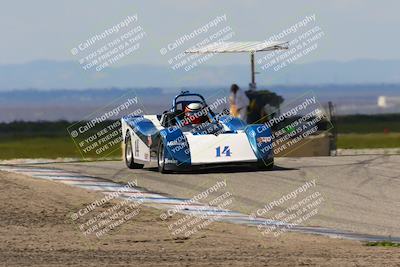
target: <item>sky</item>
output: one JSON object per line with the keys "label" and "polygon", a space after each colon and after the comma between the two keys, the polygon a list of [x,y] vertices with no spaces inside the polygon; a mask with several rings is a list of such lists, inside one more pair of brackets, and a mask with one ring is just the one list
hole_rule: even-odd
{"label": "sky", "polygon": [[[400,23],[400,0],[331,0],[327,1],[303,0],[290,1],[248,0],[239,1],[235,0],[167,0],[122,1],[90,0],[81,1],[75,0],[62,1],[46,0],[27,1],[17,0],[3,0],[0,12],[0,24],[2,36],[0,44],[0,64],[16,64],[39,60],[73,61],[77,59],[70,50],[92,36],[118,23],[128,16],[138,15],[137,25],[141,26],[146,34],[141,43],[141,49],[119,61],[118,65],[135,64],[147,64],[164,65],[168,64],[165,56],[161,55],[160,50],[184,34],[189,33],[219,16],[226,15],[225,25],[229,26],[235,33],[231,41],[262,41],[300,21],[306,17],[315,14],[316,23],[325,33],[316,51],[302,58],[300,63],[328,60],[347,61],[364,58],[371,59],[400,59],[398,45],[400,41],[399,29]],[[248,55],[221,55],[213,58],[210,64],[247,64]]]}

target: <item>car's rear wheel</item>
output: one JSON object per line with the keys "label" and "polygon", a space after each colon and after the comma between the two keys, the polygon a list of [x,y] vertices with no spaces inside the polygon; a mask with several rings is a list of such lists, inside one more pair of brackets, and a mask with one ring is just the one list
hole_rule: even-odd
{"label": "car's rear wheel", "polygon": [[273,170],[274,166],[274,159],[272,159],[268,160],[262,161],[258,163],[258,168],[262,170]]}
{"label": "car's rear wheel", "polygon": [[125,142],[125,151],[124,155],[126,166],[131,169],[140,169],[144,167],[144,165],[142,164],[135,163],[134,159],[133,148],[130,134],[128,131],[127,134]]}
{"label": "car's rear wheel", "polygon": [[165,169],[165,157],[164,144],[162,140],[160,139],[158,147],[157,157],[158,167],[158,171],[161,173],[167,173],[170,172]]}

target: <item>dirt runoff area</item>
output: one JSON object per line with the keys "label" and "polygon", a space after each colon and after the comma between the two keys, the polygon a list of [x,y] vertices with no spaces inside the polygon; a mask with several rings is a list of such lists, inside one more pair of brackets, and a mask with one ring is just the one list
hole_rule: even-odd
{"label": "dirt runoff area", "polygon": [[[335,239],[305,234],[285,233],[277,237],[271,235],[263,236],[256,228],[215,222],[198,232],[188,237],[172,235],[168,222],[160,220],[161,210],[140,205],[140,211],[136,216],[103,235],[99,238],[95,236],[85,236],[76,223],[71,218],[71,213],[82,209],[103,195],[55,182],[40,180],[21,175],[0,172],[0,266],[173,266],[382,266],[400,266],[400,249],[391,247],[369,247],[360,242]],[[106,207],[102,206],[91,212],[101,213]]]}

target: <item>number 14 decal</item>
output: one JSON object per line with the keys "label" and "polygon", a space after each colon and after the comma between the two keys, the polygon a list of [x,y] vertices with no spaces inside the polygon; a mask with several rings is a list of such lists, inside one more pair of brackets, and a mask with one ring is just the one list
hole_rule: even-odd
{"label": "number 14 decal", "polygon": [[225,146],[222,151],[221,153],[221,146],[220,146],[216,148],[216,157],[227,156],[225,157],[230,157],[231,155],[230,147],[229,146]]}

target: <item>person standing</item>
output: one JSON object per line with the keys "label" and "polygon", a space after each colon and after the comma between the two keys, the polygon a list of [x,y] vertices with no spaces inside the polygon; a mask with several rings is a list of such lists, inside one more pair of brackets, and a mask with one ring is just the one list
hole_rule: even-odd
{"label": "person standing", "polygon": [[232,116],[237,117],[246,122],[247,122],[247,110],[249,102],[249,100],[244,91],[240,89],[238,85],[236,84],[232,84],[231,89],[230,87],[231,94],[229,98],[230,100],[230,109]]}

